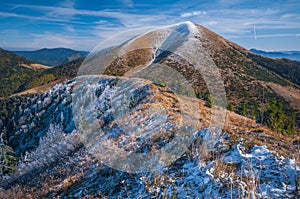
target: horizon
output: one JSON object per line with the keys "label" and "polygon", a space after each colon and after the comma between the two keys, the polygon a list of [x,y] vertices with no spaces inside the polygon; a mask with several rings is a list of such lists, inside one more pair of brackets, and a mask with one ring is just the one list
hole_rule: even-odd
{"label": "horizon", "polygon": [[265,51],[300,51],[300,5],[298,1],[294,0],[282,1],[284,0],[274,1],[269,0],[245,1],[241,2],[236,0],[231,1],[227,0],[202,1],[195,2],[175,1],[165,0],[157,2],[147,2],[143,0],[127,0],[95,1],[91,4],[82,0],[72,0],[44,2],[37,3],[32,1],[23,2],[19,0],[5,0],[0,2],[0,19],[1,17],[0,25],[1,29],[0,34],[0,47],[9,50],[36,50],[44,48],[54,48],[61,47],[84,51],[90,51],[98,44],[113,35],[130,29],[168,25],[184,21],[192,21],[198,24],[202,25],[225,38],[245,48],[249,49],[253,48]]}
{"label": "horizon", "polygon": [[[2,48],[2,49],[14,52],[15,51],[36,51],[44,49],[53,49],[62,48],[78,51],[92,52],[90,51],[88,51],[80,49],[76,49],[65,47],[60,46],[51,48],[44,47],[42,48],[23,48],[11,47],[5,48],[1,47],[1,45],[0,48]],[[288,49],[290,50],[285,50],[271,51],[265,50],[254,48],[250,48],[246,50],[252,51],[250,50],[255,50],[271,53],[282,52],[280,53],[296,52],[300,52],[300,50]]]}

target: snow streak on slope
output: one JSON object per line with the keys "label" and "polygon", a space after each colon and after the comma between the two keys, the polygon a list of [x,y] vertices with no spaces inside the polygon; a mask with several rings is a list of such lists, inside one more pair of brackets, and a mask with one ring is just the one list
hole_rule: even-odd
{"label": "snow streak on slope", "polygon": [[[91,84],[97,84],[96,80],[89,81],[90,78],[97,78],[97,75],[102,74],[116,59],[136,50],[147,49],[153,50],[153,58],[150,63],[141,68],[135,65],[130,67],[129,75],[123,75],[132,78],[139,78],[149,80],[162,85],[170,86],[171,89],[176,87],[187,92],[178,93],[176,89],[172,90],[176,95],[183,94],[188,94],[187,97],[196,97],[195,92],[183,75],[176,70],[160,62],[161,60],[171,56],[178,56],[190,63],[203,77],[211,95],[214,100],[212,108],[211,126],[222,129],[225,122],[225,116],[226,112],[225,108],[226,102],[225,89],[220,75],[217,68],[209,55],[203,49],[201,41],[196,38],[202,36],[196,26],[190,22],[181,23],[152,30],[132,38],[131,37],[123,42],[117,43],[113,39],[111,43],[112,48],[104,48],[100,46],[93,51],[87,58],[82,65],[84,69],[79,69],[78,76],[78,86],[75,87],[74,104],[73,110],[75,121],[79,130],[85,132],[85,136],[89,137],[97,131],[102,126],[97,124],[93,107],[97,107],[92,92],[86,92],[86,88],[91,87]],[[153,154],[149,154],[152,158],[149,157],[145,159],[158,158],[154,162],[160,161],[159,165],[165,165],[164,161],[171,161],[167,158],[161,159],[162,157],[179,158],[185,150],[180,148],[179,140],[187,146],[191,143],[193,130],[195,125],[190,125],[199,114],[199,109],[193,109],[193,114],[186,114],[181,116],[183,121],[180,127],[181,131],[188,134],[191,138],[187,139],[186,138],[175,141],[176,145],[169,145],[156,153],[157,156],[160,152],[159,158]],[[121,125],[124,132],[130,131],[132,127]],[[179,99],[181,109],[186,106]],[[92,139],[87,138],[87,146],[91,145],[90,140]],[[179,156],[174,154],[175,151],[182,152]],[[121,93],[130,92],[129,90],[123,89]],[[124,107],[128,104],[123,104],[121,97],[120,102]],[[156,128],[150,133],[155,135]],[[211,140],[216,141],[218,134]],[[78,109],[86,113],[83,115]],[[116,109],[122,110],[119,105]],[[188,112],[192,113],[192,111],[180,111],[184,112]],[[82,123],[88,124],[83,127]],[[83,119],[82,115],[88,117]],[[90,103],[90,107],[85,105]],[[119,151],[118,154],[124,154]],[[141,154],[135,154],[137,157]],[[101,142],[106,143],[103,139]],[[174,150],[170,151],[173,146]],[[129,94],[124,96],[131,96]],[[116,158],[117,160],[123,158]],[[118,168],[120,169],[120,162]],[[153,162],[149,163],[150,166]],[[103,43],[109,43],[108,41]]]}
{"label": "snow streak on slope", "polygon": [[[198,39],[204,37],[201,30],[196,27],[191,21],[164,27],[156,30],[151,31],[140,36],[136,39],[130,42],[129,41],[129,46],[124,45],[125,51],[130,51],[139,48],[153,48],[149,43],[155,46],[155,55],[151,63],[140,70],[134,72],[132,76],[145,78],[144,74],[150,74],[154,69],[156,63],[167,57],[175,59],[174,63],[179,63],[182,61],[176,59],[180,58],[186,61],[194,67],[196,71],[200,73],[204,80],[207,86],[212,99],[214,99],[212,109],[211,126],[222,129],[225,121],[226,96],[223,81],[214,62],[210,56],[202,46],[203,46],[202,40]],[[174,74],[173,69],[166,65],[160,63],[159,68],[163,68],[163,72],[156,74],[153,73],[152,78],[148,77],[147,79],[163,78],[164,83],[175,79],[177,80],[178,75],[172,77],[171,74]],[[164,79],[164,74],[170,74],[168,79]],[[187,83],[181,87],[188,88],[190,86],[184,86],[191,83]],[[189,82],[183,76],[184,82]],[[166,83],[167,86],[171,84]],[[213,139],[216,140],[217,136]],[[195,97],[195,90],[194,95]]]}

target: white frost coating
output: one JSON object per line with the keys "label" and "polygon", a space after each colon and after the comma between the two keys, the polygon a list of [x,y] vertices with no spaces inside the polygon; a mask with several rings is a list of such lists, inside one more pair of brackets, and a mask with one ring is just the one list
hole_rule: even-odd
{"label": "white frost coating", "polygon": [[[187,38],[191,39],[195,36],[200,34],[199,30],[192,22],[188,21],[186,22],[180,23],[168,26],[163,27],[153,30],[151,30],[147,32],[136,37],[135,39],[131,40],[124,45],[120,50],[118,55],[121,56],[126,53],[137,49],[142,49],[150,47],[150,46],[155,48],[153,52],[155,56],[156,54],[156,50],[159,48],[165,50],[169,50],[161,45],[168,39],[171,34],[175,32],[177,36],[182,33],[175,29],[177,28],[184,25],[188,27],[188,32],[183,33]],[[174,44],[173,43],[178,41],[170,40],[170,45],[165,44],[165,46],[169,46]]]}
{"label": "white frost coating", "polygon": [[300,169],[296,167],[296,163],[294,159],[285,158],[276,156],[265,146],[255,146],[249,151],[245,153],[241,150],[242,146],[239,144],[236,146],[223,157],[222,161],[229,164],[236,163],[240,165],[240,170],[236,172],[241,176],[254,178],[256,180],[262,182],[266,182],[259,185],[260,187],[260,192],[256,193],[258,197],[267,197],[271,194],[272,197],[277,198],[284,198],[287,193],[292,193],[295,189],[295,178]]}
{"label": "white frost coating", "polygon": [[194,36],[201,34],[200,33],[199,29],[197,28],[195,24],[190,21],[188,21],[184,23],[187,24],[190,31],[190,34]]}
{"label": "white frost coating", "polygon": [[[206,53],[199,39],[201,35],[197,27],[191,22],[185,22],[152,30],[140,35],[134,30],[124,33],[128,35],[130,40],[122,41],[118,38],[106,41],[93,51],[86,59],[79,69],[78,76],[86,75],[91,76],[103,73],[112,63],[126,54],[138,50],[151,50],[154,56],[150,63],[145,66],[133,66],[128,74],[123,75],[131,78],[135,77],[145,79],[152,81],[161,80],[165,83],[175,82],[182,87],[188,97],[195,97],[195,91],[183,75],[162,61],[165,58],[180,57],[178,64],[185,60],[183,63],[189,63],[193,65],[197,73],[201,74],[205,81],[212,97],[216,100],[212,107],[211,127],[215,127],[222,129],[224,124],[226,111],[224,107],[226,99],[224,86],[220,75],[216,75],[218,70],[208,53]],[[180,157],[192,140],[192,133],[196,131],[197,117],[199,114],[199,110],[189,110],[192,106],[186,106],[183,100],[178,99],[181,108],[187,110],[182,110],[182,113],[194,113],[192,114],[181,114],[182,120],[180,130],[185,132],[174,138],[165,148],[150,154],[143,154],[137,153],[133,155],[119,152],[115,155],[123,156],[124,161],[120,161],[120,158],[108,156],[101,153],[103,150],[99,150],[101,159],[107,159],[109,165],[120,170],[135,172],[143,172],[156,169],[168,164]],[[93,113],[95,106],[85,105],[89,103],[93,104],[97,103],[90,94],[79,91],[73,100],[79,104],[73,104],[73,111],[76,126],[84,132],[83,135],[87,141],[86,145],[90,145],[90,134],[102,125],[96,123],[97,119]],[[157,120],[153,120],[151,124],[139,129],[134,129],[128,122],[123,124],[120,116],[125,112],[121,107],[128,105],[122,98],[118,98],[111,101],[112,108],[105,112],[111,113],[116,122],[121,123],[122,130],[137,135],[147,135],[160,130],[159,128],[166,121],[164,112],[152,113],[150,109],[148,114],[151,118],[157,118]],[[209,145],[213,146],[218,137],[217,132],[212,134],[210,138],[212,141]],[[143,159],[150,160],[146,167],[142,164],[131,164],[134,158],[136,163],[145,161]],[[86,90],[84,84],[89,82],[83,81],[83,85],[79,85],[77,88]],[[129,96],[133,91],[126,88],[125,95]],[[82,112],[85,112],[86,119],[78,114]],[[111,48],[104,49],[102,48],[110,43]],[[126,157],[131,157],[131,162],[126,161]],[[126,167],[133,165],[135,167],[129,169]],[[114,148],[110,147],[113,152],[117,150]],[[89,83],[97,83],[94,80]],[[121,89],[117,92],[124,92]],[[217,105],[224,108],[217,108]],[[82,105],[86,107],[78,107]]]}

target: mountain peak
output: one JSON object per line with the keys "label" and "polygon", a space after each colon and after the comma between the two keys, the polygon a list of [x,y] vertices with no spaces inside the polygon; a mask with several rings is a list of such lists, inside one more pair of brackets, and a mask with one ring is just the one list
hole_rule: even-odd
{"label": "mountain peak", "polygon": [[[261,96],[263,88],[266,93],[268,93],[270,102],[272,98],[280,98],[281,102],[286,104],[286,115],[288,116],[292,109],[297,107],[293,105],[295,103],[286,103],[285,98],[286,94],[278,90],[279,86],[285,87],[294,83],[300,85],[300,77],[299,73],[300,63],[270,59],[257,55],[242,47],[226,39],[201,25],[190,22],[184,22],[154,30],[131,40],[120,48],[124,53],[110,63],[105,70],[105,74],[110,75],[126,75],[129,69],[131,75],[137,65],[147,65],[151,59],[153,64],[160,64],[168,66],[182,74],[191,84],[198,96],[204,97],[208,91],[207,82],[204,81],[203,76],[195,67],[195,63],[190,59],[183,59],[182,53],[187,52],[205,55],[210,64],[215,64],[220,72],[222,80],[224,83],[228,100],[235,108],[238,113],[246,115],[253,118],[259,118],[261,106]],[[204,57],[196,55],[196,60],[202,64],[206,64],[205,60],[198,61]],[[276,88],[271,89],[269,84],[277,84]],[[200,49],[201,52],[194,52],[195,49]],[[246,111],[242,111],[242,106],[246,107]],[[296,96],[292,101],[298,101]],[[141,62],[135,61],[140,60]]]}

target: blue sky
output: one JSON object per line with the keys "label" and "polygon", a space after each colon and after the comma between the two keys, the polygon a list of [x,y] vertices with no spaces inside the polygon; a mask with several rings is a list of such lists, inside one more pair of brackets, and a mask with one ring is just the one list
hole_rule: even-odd
{"label": "blue sky", "polygon": [[153,26],[167,25],[187,21],[192,21],[200,24],[210,29],[226,38],[239,44],[247,48],[256,48],[266,50],[300,50],[300,0],[207,0],[181,1],[173,0],[148,1],[142,0],[67,0],[66,1],[56,0],[47,1],[41,0],[30,0],[26,1],[16,0],[2,0],[0,3],[0,47],[8,49],[37,49],[46,47],[50,48],[57,47],[66,47],[81,50],[91,50],[99,43],[112,35],[129,29]]}

